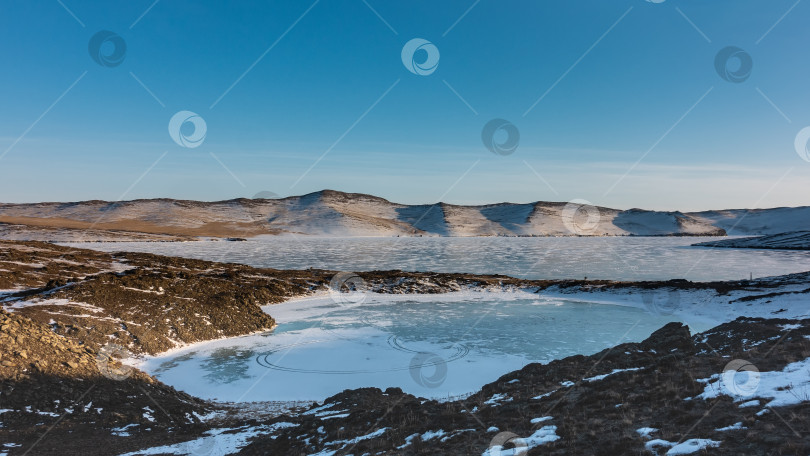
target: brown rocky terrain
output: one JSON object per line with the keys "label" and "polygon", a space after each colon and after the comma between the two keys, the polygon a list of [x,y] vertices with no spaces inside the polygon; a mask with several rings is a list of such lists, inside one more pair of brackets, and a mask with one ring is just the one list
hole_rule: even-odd
{"label": "brown rocky terrain", "polygon": [[34,240],[50,242],[127,242],[131,241],[144,242],[161,242],[194,241],[200,238],[193,236],[185,236],[157,233],[146,233],[123,229],[116,230],[108,229],[101,229],[95,226],[88,226],[80,229],[66,226],[61,226],[57,223],[49,224],[45,222],[25,224],[21,223],[8,222],[0,223],[0,240],[17,241],[29,241]]}
{"label": "brown rocky terrain", "polygon": [[[259,307],[325,289],[336,272],[319,270],[285,271],[134,253],[104,253],[38,242],[0,242],[0,375],[0,440],[9,454],[116,454],[169,444],[187,445],[188,454],[216,454],[215,448],[197,438],[217,428],[223,437],[249,431],[242,454],[450,454],[483,454],[496,438],[529,436],[551,425],[558,439],[535,447],[526,454],[664,454],[667,446],[646,446],[656,438],[673,444],[699,438],[720,442],[718,447],[704,450],[705,454],[807,454],[810,449],[810,407],[805,390],[797,389],[798,404],[768,408],[766,399],[747,407],[725,395],[710,399],[697,398],[706,385],[698,380],[718,374],[731,359],[746,359],[763,371],[779,371],[790,363],[810,357],[810,325],[807,320],[739,319],[693,337],[681,324],[669,324],[640,344],[623,344],[594,355],[569,357],[546,365],[532,364],[505,376],[467,398],[446,402],[427,401],[396,390],[365,389],[346,391],[307,412],[273,408],[271,404],[221,404],[199,400],[163,384],[142,372],[121,366],[116,358],[131,353],[157,353],[181,344],[271,330],[275,321]],[[807,273],[768,280],[704,283],[681,281],[630,283],[599,281],[526,281],[503,276],[376,271],[360,273],[369,291],[381,293],[437,293],[471,288],[549,290],[560,292],[621,293],[632,289],[702,291],[747,305],[762,305],[784,293],[801,300],[809,291]],[[648,438],[635,431],[643,426],[658,429]],[[740,422],[740,429],[719,430]],[[553,417],[533,424],[533,418]]]}
{"label": "brown rocky terrain", "polygon": [[10,449],[13,453],[34,450],[29,454],[77,454],[82,453],[111,454],[111,448],[100,447],[93,450],[94,440],[110,441],[112,430],[134,424],[142,424],[160,434],[162,441],[169,429],[181,423],[183,428],[192,430],[201,426],[199,417],[211,410],[211,405],[166,386],[140,371],[122,366],[108,347],[96,348],[90,344],[82,344],[56,333],[49,327],[14,313],[0,312],[0,408],[3,412],[0,416],[0,441],[21,445]]}
{"label": "brown rocky terrain", "polygon": [[[529,450],[527,455],[636,455],[665,454],[666,445],[646,445],[655,438],[678,444],[691,439],[710,439],[720,444],[699,454],[745,455],[796,455],[810,452],[810,409],[805,390],[795,392],[805,397],[805,403],[783,407],[767,407],[767,400],[757,401],[757,406],[748,406],[727,396],[704,400],[696,397],[704,391],[705,384],[697,380],[721,373],[731,359],[746,359],[763,371],[783,369],[786,364],[810,357],[810,323],[788,332],[779,326],[792,323],[786,320],[741,319],[691,337],[686,327],[671,322],[642,343],[621,344],[591,356],[573,356],[544,365],[532,364],[506,375],[466,399],[442,403],[416,398],[397,389],[366,389],[347,391],[328,399],[318,409],[320,415],[299,415],[298,426],[257,438],[239,454],[311,454],[326,449],[337,455],[360,454],[411,455],[423,454],[482,455],[493,442],[505,442],[504,437],[527,437],[547,426],[554,426],[558,439]],[[518,440],[490,454],[509,454],[508,449],[526,447]],[[646,427],[655,429],[647,439],[636,431]],[[348,417],[330,417],[329,411],[349,411]],[[741,422],[740,429],[722,429]],[[533,419],[550,417],[532,424]]]}

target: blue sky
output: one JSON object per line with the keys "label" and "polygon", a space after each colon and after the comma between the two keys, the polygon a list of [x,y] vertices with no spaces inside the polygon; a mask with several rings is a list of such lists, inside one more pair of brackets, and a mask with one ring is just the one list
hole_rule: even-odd
{"label": "blue sky", "polygon": [[[795,152],[794,138],[810,121],[810,93],[807,89],[810,5],[792,0],[665,1],[659,4],[642,0],[389,2],[355,0],[214,2],[175,0],[112,2],[6,0],[0,18],[0,54],[6,70],[0,73],[0,201],[17,202],[166,197],[207,200],[249,197],[263,190],[286,196],[328,188],[374,194],[402,203],[452,202],[462,204],[584,199],[604,206],[686,210],[807,205],[810,165]],[[441,53],[436,70],[427,76],[410,73],[401,60],[402,47],[414,37],[432,42]],[[206,121],[206,135],[199,147],[187,148],[174,142],[168,131],[169,120],[178,111],[191,111]],[[520,145],[510,156],[491,153],[480,137],[485,123],[503,118],[519,129]],[[750,77],[739,84],[722,79],[715,68],[715,56],[726,46],[739,46],[754,61]],[[102,66],[92,59],[87,44],[101,30],[112,31],[126,43],[125,59],[116,66]],[[99,54],[107,55],[114,45],[106,43]],[[189,135],[194,128],[185,123],[181,133]]]}

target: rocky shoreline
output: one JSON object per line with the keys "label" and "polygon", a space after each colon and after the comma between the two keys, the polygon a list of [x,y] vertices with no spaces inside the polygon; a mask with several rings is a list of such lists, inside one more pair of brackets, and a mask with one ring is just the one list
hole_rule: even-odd
{"label": "rocky shoreline", "polygon": [[[177,445],[151,454],[219,454],[232,443],[245,454],[481,454],[499,442],[518,447],[525,444],[529,454],[663,454],[671,448],[695,439],[712,442],[703,451],[713,454],[808,454],[809,409],[805,390],[796,389],[797,403],[770,407],[766,398],[752,408],[727,395],[700,399],[708,383],[700,381],[720,374],[731,359],[746,359],[760,370],[774,372],[810,357],[810,325],[806,319],[809,273],[747,281],[698,283],[676,280],[663,282],[559,281],[522,280],[504,276],[376,271],[347,276],[362,278],[337,284],[373,293],[438,293],[467,290],[512,291],[517,290],[608,299],[616,295],[638,294],[638,305],[664,313],[676,293],[680,302],[712,302],[729,315],[758,314],[769,318],[740,318],[693,337],[683,325],[670,323],[641,344],[623,344],[592,356],[574,356],[545,365],[533,364],[505,376],[467,398],[446,402],[426,401],[395,390],[362,389],[346,391],[320,404],[300,404],[297,410],[265,404],[222,404],[199,400],[163,384],[142,372],[120,366],[116,357],[158,353],[190,343],[271,330],[275,323],[260,307],[334,288],[335,270],[284,271],[136,253],[104,253],[44,243],[2,241],[0,245],[0,353],[0,441],[7,442],[0,454],[118,454],[167,445]],[[781,308],[784,298],[804,302],[804,309]],[[643,437],[636,429],[655,428]],[[719,431],[740,421],[738,428]]]}
{"label": "rocky shoreline", "polygon": [[789,250],[810,250],[810,231],[795,231],[765,236],[748,237],[736,239],[728,239],[704,242],[693,244],[694,246],[728,248],[741,248],[764,249]]}

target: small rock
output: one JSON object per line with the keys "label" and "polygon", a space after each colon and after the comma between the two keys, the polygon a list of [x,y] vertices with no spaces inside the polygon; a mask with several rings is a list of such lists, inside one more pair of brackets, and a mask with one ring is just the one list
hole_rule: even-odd
{"label": "small rock", "polygon": [[78,368],[79,365],[76,362],[72,361],[68,361],[66,364],[71,368]]}

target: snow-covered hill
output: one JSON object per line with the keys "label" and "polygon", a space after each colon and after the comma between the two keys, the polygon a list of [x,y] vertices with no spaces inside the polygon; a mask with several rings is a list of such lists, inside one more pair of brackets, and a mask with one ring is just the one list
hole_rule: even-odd
{"label": "snow-covered hill", "polygon": [[91,201],[66,203],[0,204],[0,223],[9,223],[64,228],[120,230],[178,235],[244,237],[266,234],[290,233],[325,236],[468,236],[679,235],[770,234],[807,229],[810,225],[810,207],[765,209],[709,211],[692,213],[651,211],[639,209],[620,210],[577,203],[538,202],[525,204],[504,203],[476,206],[462,206],[443,203],[420,205],[403,205],[370,195],[323,190],[315,193],[278,199],[239,199],[216,202],[203,202],[167,199],[138,200],[119,202]]}
{"label": "snow-covered hill", "polygon": [[782,233],[790,231],[800,231],[810,229],[810,206],[790,208],[785,207],[769,209],[740,209],[696,212],[689,215],[702,222],[711,224],[726,231],[728,235],[765,235]]}

